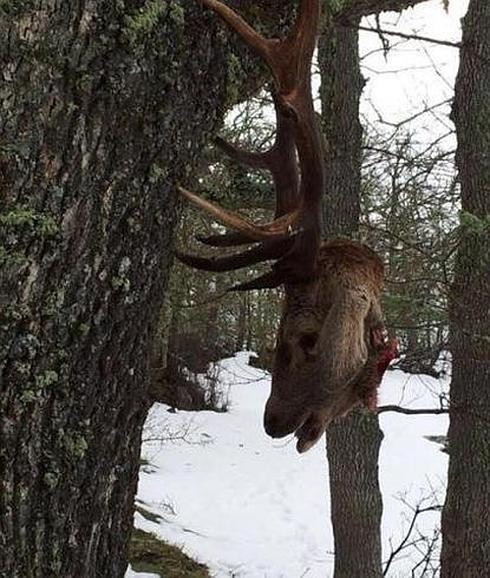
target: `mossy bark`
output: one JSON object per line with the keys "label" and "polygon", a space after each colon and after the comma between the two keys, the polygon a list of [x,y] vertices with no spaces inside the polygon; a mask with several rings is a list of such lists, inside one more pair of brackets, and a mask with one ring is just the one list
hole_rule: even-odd
{"label": "mossy bark", "polygon": [[234,94],[245,94],[258,79],[256,64],[200,2],[70,1],[0,1],[0,523],[0,574],[12,578],[47,577],[120,577],[124,575],[138,472],[141,430],[151,400],[148,391],[148,358],[164,294],[177,214],[175,183],[188,180],[204,146],[217,127]]}
{"label": "mossy bark", "polygon": [[463,21],[463,42],[452,115],[456,126],[458,143],[456,159],[459,171],[462,201],[461,240],[458,251],[451,310],[451,348],[453,360],[453,371],[450,391],[449,464],[447,496],[443,511],[442,528],[443,537],[441,578],[478,578],[490,573],[490,340],[489,322],[490,302],[490,91],[490,4],[485,0],[470,0],[468,12]]}
{"label": "mossy bark", "polygon": [[[381,554],[381,528],[382,500],[378,476],[378,459],[382,437],[377,417],[364,412],[354,412],[349,416],[339,420],[327,430],[326,439],[330,486],[331,514],[335,546],[334,578],[382,578]],[[319,45],[319,65],[321,77],[322,124],[326,147],[325,157],[327,182],[324,206],[324,221],[327,236],[356,235],[359,226],[360,208],[362,128],[359,119],[359,102],[363,84],[360,68],[357,30],[350,28],[337,28],[327,16]]]}
{"label": "mossy bark", "polygon": [[[262,70],[198,2],[137,0],[58,2],[54,0],[0,0],[0,540],[0,570],[11,578],[100,576],[106,578],[123,576],[137,479],[141,428],[150,402],[148,391],[148,358],[165,289],[177,212],[174,183],[188,179],[204,145],[221,121],[226,106],[254,90],[263,79]],[[288,23],[290,4],[280,0],[259,0],[246,6],[249,16],[281,25]],[[401,0],[352,1],[358,13],[394,4]]]}

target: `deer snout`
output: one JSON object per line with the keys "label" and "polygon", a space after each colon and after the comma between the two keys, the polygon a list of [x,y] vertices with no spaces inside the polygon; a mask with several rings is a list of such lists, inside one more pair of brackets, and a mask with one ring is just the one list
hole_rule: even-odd
{"label": "deer snout", "polygon": [[303,410],[293,407],[279,398],[272,396],[267,401],[264,414],[264,427],[266,434],[273,438],[281,438],[293,433],[296,429],[302,425],[303,417]]}
{"label": "deer snout", "polygon": [[298,440],[296,446],[298,453],[304,453],[314,446],[322,436],[333,417],[328,413],[330,412],[313,411],[304,422],[300,428],[296,430],[295,435]]}

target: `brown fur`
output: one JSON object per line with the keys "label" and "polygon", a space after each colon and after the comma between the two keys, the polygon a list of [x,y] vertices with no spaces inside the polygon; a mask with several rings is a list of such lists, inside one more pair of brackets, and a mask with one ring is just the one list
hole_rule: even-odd
{"label": "brown fur", "polygon": [[337,239],[321,245],[319,261],[320,274],[316,280],[305,284],[287,285],[285,302],[278,334],[271,392],[264,414],[264,426],[268,434],[274,437],[281,437],[296,431],[298,451],[306,451],[317,441],[332,420],[348,412],[366,396],[366,384],[379,383],[377,376],[377,358],[379,351],[372,343],[372,332],[382,330],[383,324],[379,300],[383,282],[383,265],[378,256],[365,245],[349,240]]}
{"label": "brown fur", "polygon": [[232,158],[251,167],[269,169],[277,192],[275,221],[258,226],[180,187],[181,194],[233,231],[220,237],[213,236],[201,240],[213,246],[238,246],[244,243],[259,243],[252,247],[229,256],[203,257],[179,254],[179,258],[190,266],[211,271],[227,271],[274,259],[273,269],[257,279],[235,286],[236,291],[285,286],[286,298],[277,339],[271,394],[265,408],[264,425],[269,436],[280,437],[296,431],[299,451],[306,451],[321,435],[331,420],[346,413],[358,402],[372,399],[379,380],[378,363],[380,352],[372,343],[372,336],[383,329],[379,300],[383,282],[383,264],[373,251],[360,243],[339,239],[321,244],[321,206],[325,188],[324,159],[321,136],[311,90],[311,63],[321,23],[321,4],[319,0],[300,0],[296,21],[286,38],[268,40],[249,27],[237,13],[218,0],[203,0],[203,4],[216,12],[269,66],[273,79],[273,97],[277,121],[276,139],[273,146],[264,153],[249,153],[218,139],[219,146]]}

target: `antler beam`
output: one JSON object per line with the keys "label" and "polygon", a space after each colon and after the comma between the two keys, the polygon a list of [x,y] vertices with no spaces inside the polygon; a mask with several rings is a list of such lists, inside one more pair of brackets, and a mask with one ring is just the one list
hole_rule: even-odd
{"label": "antler beam", "polygon": [[203,0],[203,4],[216,12],[269,66],[274,80],[273,94],[277,123],[276,138],[273,147],[263,154],[245,151],[219,138],[215,142],[231,158],[252,168],[266,168],[271,172],[276,190],[276,219],[268,224],[255,224],[235,213],[222,208],[181,187],[178,191],[191,202],[234,231],[225,235],[205,237],[202,242],[216,246],[233,246],[249,243],[278,241],[273,245],[261,246],[229,257],[205,258],[179,254],[179,258],[191,266],[216,271],[230,270],[270,259],[278,259],[274,269],[276,278],[286,282],[301,282],[312,278],[316,273],[316,262],[320,243],[321,219],[320,203],[324,185],[322,145],[311,93],[311,63],[316,41],[320,10],[319,0],[301,0],[297,19],[289,35],[283,40],[265,38],[257,32],[236,12],[218,0]]}

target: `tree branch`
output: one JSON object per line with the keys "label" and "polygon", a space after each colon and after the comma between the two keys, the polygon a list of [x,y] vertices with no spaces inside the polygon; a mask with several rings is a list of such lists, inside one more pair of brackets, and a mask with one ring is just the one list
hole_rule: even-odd
{"label": "tree branch", "polygon": [[391,411],[392,412],[400,413],[408,415],[430,415],[449,414],[449,408],[435,408],[415,409],[405,408],[400,406],[394,405],[385,405],[377,408],[377,412],[378,414]]}
{"label": "tree branch", "polygon": [[384,35],[389,35],[398,37],[403,38],[409,40],[418,40],[435,44],[457,48],[461,48],[461,42],[455,42],[423,36],[416,34],[410,34],[382,29],[368,27],[359,25],[360,26],[351,25],[346,23],[345,27],[356,28],[359,30],[371,32],[379,34],[380,32]]}
{"label": "tree branch", "polygon": [[340,10],[336,18],[339,22],[346,23],[350,20],[361,17],[379,13],[386,11],[392,11],[399,12],[407,8],[412,7],[427,0],[351,0],[345,4],[344,8]]}
{"label": "tree branch", "polygon": [[[416,523],[420,515],[429,512],[440,512],[443,506],[436,504],[426,507],[422,507],[419,503],[413,510],[412,518],[404,537],[396,548],[391,550],[391,554],[385,564],[383,571],[383,576],[387,576],[392,564],[403,550],[415,545],[421,541],[427,541],[427,538],[421,535],[409,541],[416,527]],[[426,554],[419,564],[424,563],[432,553],[434,542],[434,538],[436,542],[440,534],[438,534],[434,537]],[[412,577],[414,574],[412,571]]]}

